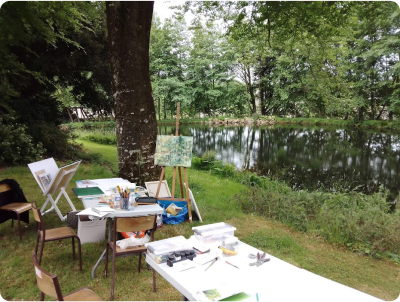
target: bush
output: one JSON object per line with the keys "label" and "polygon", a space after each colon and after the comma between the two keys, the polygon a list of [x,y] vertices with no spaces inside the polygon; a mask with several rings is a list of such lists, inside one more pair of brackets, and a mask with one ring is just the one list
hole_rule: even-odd
{"label": "bush", "polygon": [[76,131],[75,134],[81,139],[88,140],[96,143],[108,145],[115,145],[117,144],[116,139],[116,135],[114,130],[105,130],[103,129],[101,130],[88,131],[84,130]]}
{"label": "bush", "polygon": [[26,133],[26,126],[18,124],[4,125],[0,117],[0,137],[4,138],[0,143],[0,162],[11,164],[24,164],[28,163],[33,162],[40,158],[45,151],[43,147],[42,143],[34,144],[32,137]]}

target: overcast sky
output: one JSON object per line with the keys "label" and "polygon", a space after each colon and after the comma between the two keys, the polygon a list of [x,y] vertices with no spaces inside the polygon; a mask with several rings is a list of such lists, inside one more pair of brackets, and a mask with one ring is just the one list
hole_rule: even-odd
{"label": "overcast sky", "polygon": [[[172,17],[174,10],[170,9],[169,10],[169,6],[178,5],[183,5],[185,2],[185,0],[155,0],[154,3],[154,12],[160,17],[162,21],[168,18]],[[185,19],[187,24],[193,19],[193,15],[189,12],[185,14]]]}
{"label": "overcast sky", "polygon": [[162,0],[158,0],[154,1],[154,12],[163,20],[172,16],[173,14],[173,10],[169,9],[169,6],[173,5],[182,4],[185,2],[183,1],[182,1]]}

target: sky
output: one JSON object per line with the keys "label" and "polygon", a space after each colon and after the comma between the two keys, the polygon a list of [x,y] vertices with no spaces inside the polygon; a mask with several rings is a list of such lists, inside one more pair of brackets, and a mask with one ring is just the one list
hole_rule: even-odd
{"label": "sky", "polygon": [[[154,12],[160,17],[162,21],[168,18],[172,17],[174,10],[170,9],[169,10],[169,6],[176,5],[182,5],[186,2],[183,0],[155,0],[154,3]],[[187,24],[190,17],[190,13],[186,13],[185,16],[186,22]]]}

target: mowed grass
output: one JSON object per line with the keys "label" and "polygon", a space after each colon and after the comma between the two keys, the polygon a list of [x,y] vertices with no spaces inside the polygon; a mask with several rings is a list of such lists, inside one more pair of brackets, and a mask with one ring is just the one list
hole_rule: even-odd
{"label": "mowed grass", "polygon": [[[398,298],[400,291],[400,266],[394,262],[386,260],[380,260],[358,255],[342,247],[326,243],[322,239],[310,234],[293,231],[290,227],[253,215],[243,214],[234,196],[244,191],[244,186],[228,178],[220,178],[207,172],[188,169],[188,181],[202,215],[203,224],[224,221],[238,228],[235,234],[241,240],[292,264],[351,287],[388,301]],[[36,234],[36,225],[30,213],[30,224],[24,226],[22,242],[17,235],[17,228],[10,229],[11,221],[0,224],[0,235],[1,241],[0,258],[2,282],[0,286],[1,296],[7,300],[39,300],[40,294],[36,286],[34,272],[30,257],[34,249]],[[110,279],[103,276],[104,262],[100,264],[94,279],[91,278],[91,270],[105,247],[105,242],[82,244],[83,272],[79,271],[78,260],[72,261],[71,242],[64,241],[46,243],[42,265],[45,269],[58,275],[62,290],[66,293],[84,286],[91,286],[105,301],[110,299]],[[143,263],[141,274],[137,273],[138,256],[117,258],[115,300],[146,301],[182,300],[181,294],[157,274],[157,293],[152,292],[152,274]],[[89,151],[102,153],[102,158],[112,164],[97,165],[83,162],[66,190],[77,209],[83,209],[81,201],[73,195],[71,188],[75,186],[75,180],[117,177],[116,173],[117,155],[115,147],[80,141]],[[36,200],[40,207],[44,203],[45,199],[28,167],[22,166],[0,170],[0,179],[13,178],[19,182],[28,200]],[[177,226],[165,225],[156,231],[156,240],[181,235],[187,238],[193,234],[192,227],[201,224],[194,213],[194,223],[185,222]],[[44,216],[47,228],[64,226],[54,211]],[[61,198],[59,205],[62,212],[66,213],[69,209],[67,202]],[[172,169],[167,169],[166,178],[170,187],[172,183]]]}

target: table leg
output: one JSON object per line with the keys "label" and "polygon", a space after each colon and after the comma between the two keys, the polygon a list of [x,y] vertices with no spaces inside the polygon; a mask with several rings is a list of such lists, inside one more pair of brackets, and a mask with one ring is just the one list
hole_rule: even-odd
{"label": "table leg", "polygon": [[[104,249],[104,250],[94,267],[93,267],[91,275],[92,276],[92,280],[95,276],[95,272],[101,261],[103,260],[106,253],[106,249]],[[106,240],[110,241],[111,239],[111,226],[112,222],[109,219],[105,218],[107,219],[108,227],[108,239]]]}
{"label": "table leg", "polygon": [[95,276],[95,272],[100,263],[103,259],[106,253],[106,249],[105,248],[102,254],[95,265],[92,270],[91,277],[92,275],[92,280]]}

